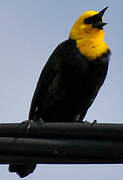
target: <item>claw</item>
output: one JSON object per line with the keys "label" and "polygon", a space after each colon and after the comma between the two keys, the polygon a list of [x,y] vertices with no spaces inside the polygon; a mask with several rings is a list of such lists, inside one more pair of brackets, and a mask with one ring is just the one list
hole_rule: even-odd
{"label": "claw", "polygon": [[25,130],[29,131],[31,128],[31,121],[33,120],[26,120],[22,122],[21,121],[21,125],[24,125],[25,126]]}
{"label": "claw", "polygon": [[90,122],[86,120],[85,121],[81,121],[86,124],[90,124],[92,122]]}
{"label": "claw", "polygon": [[84,121],[83,122],[83,123],[92,125],[92,126],[96,124],[97,122],[97,120],[93,120],[93,122],[90,122],[86,120]]}
{"label": "claw", "polygon": [[97,120],[93,120],[92,124],[95,125],[97,122]]}
{"label": "claw", "polygon": [[31,121],[32,121],[31,119],[28,123],[27,127],[26,128],[27,131],[31,130]]}
{"label": "claw", "polygon": [[33,126],[37,124],[41,125],[44,121],[40,118],[40,119],[36,121],[37,120],[33,121],[35,120],[28,120],[21,122],[21,125],[24,125],[26,130],[29,131],[30,131]]}

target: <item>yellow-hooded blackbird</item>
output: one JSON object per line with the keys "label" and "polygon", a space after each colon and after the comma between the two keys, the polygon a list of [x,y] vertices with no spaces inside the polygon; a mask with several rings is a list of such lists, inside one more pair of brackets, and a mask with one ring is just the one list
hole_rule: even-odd
{"label": "yellow-hooded blackbird", "polygon": [[[65,41],[58,45],[49,58],[41,73],[32,101],[29,116],[29,120],[37,121],[43,119],[44,122],[69,122],[82,121],[88,109],[93,102],[97,94],[105,79],[107,72],[109,62],[110,50],[108,46],[104,41],[105,32],[104,32],[103,28],[107,23],[103,23],[103,15],[107,8],[106,6],[102,11],[98,12],[90,10],[81,15],[72,27],[68,40]],[[10,172],[16,172],[22,177],[26,176],[33,171],[36,165],[32,164],[33,165],[10,165]]]}

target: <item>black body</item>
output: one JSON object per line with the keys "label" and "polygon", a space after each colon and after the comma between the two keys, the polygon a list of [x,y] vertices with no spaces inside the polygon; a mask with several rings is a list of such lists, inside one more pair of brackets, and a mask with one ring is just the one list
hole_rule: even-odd
{"label": "black body", "polygon": [[29,120],[38,120],[43,119],[44,122],[72,122],[77,120],[82,121],[88,109],[91,105],[97,94],[106,77],[108,67],[110,50],[97,59],[92,61],[90,61],[81,54],[76,47],[76,41],[69,39],[60,44],[54,51],[50,57],[43,70],[40,76],[35,92],[33,97],[29,115]]}

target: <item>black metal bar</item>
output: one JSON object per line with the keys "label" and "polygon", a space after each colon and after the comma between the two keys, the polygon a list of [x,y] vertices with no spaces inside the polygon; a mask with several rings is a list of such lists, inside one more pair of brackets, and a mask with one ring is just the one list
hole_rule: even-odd
{"label": "black metal bar", "polygon": [[12,138],[0,138],[0,162],[1,164],[6,163],[29,163],[33,162],[37,163],[58,164],[85,164],[110,163],[123,163],[123,142],[121,141],[116,141],[96,140],[92,140],[60,139],[48,139],[16,138],[18,139]]}
{"label": "black metal bar", "polygon": [[31,127],[28,131],[27,128],[27,122],[23,122],[25,123],[10,123],[0,124],[0,137],[19,137],[38,138],[83,138],[95,139],[93,138],[100,139],[112,139],[110,140],[117,139],[123,139],[123,124],[118,124],[94,123],[96,124],[88,123],[35,123],[31,122]]}
{"label": "black metal bar", "polygon": [[0,164],[14,163],[18,164],[19,163],[36,163],[59,164],[95,164],[99,163],[103,164],[112,163],[123,163],[123,124],[102,124],[94,123],[96,124],[86,123],[37,123],[31,122],[31,128],[27,129],[28,122],[23,122],[25,123],[20,123],[0,124]]}

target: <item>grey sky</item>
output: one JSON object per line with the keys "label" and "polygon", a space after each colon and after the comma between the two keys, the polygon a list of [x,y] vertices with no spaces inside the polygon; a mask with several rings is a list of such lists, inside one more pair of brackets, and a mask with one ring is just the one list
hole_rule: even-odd
{"label": "grey sky", "polygon": [[[122,109],[123,105],[123,100],[122,96],[123,90],[123,60],[122,56],[123,52],[123,9],[122,11],[123,2],[120,0],[115,1],[111,0],[110,1],[106,0],[101,1],[97,0],[90,1],[88,0],[84,1],[80,0],[64,0],[60,1],[52,0],[51,1],[45,0],[19,0],[21,1],[13,0],[1,0],[0,3],[0,60],[0,115],[1,119],[0,122],[19,122],[27,119],[31,99],[40,73],[49,56],[57,45],[64,40],[67,39],[71,28],[73,24],[82,13],[88,10],[100,10],[109,5],[109,8],[105,14],[105,22],[109,22],[105,29],[106,35],[105,39],[108,45],[111,47],[112,53],[108,75],[104,84],[100,92],[85,118],[86,119],[91,121],[95,119],[99,122],[103,122],[122,123],[123,119],[123,113]],[[34,173],[26,178],[24,179],[49,180],[53,179],[66,180],[70,179],[73,180],[94,180],[114,179],[122,180],[122,173],[123,165],[66,165],[68,166],[60,165],[39,165],[36,169]],[[19,179],[17,175],[8,173],[8,166],[2,165],[0,167],[0,173],[3,179],[15,180]]]}

